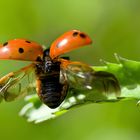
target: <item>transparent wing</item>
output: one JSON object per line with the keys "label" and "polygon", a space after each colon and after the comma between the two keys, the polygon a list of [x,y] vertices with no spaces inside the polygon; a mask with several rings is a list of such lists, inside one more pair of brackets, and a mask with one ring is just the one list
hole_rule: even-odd
{"label": "transparent wing", "polygon": [[35,92],[35,77],[34,68],[34,64],[32,64],[28,66],[23,68],[20,70],[16,72],[12,72],[1,78],[0,79],[0,100],[4,99],[6,101],[11,101],[22,96],[25,96],[27,94],[33,94],[31,93]]}
{"label": "transparent wing", "polygon": [[94,71],[89,65],[79,62],[73,62],[66,60],[62,59],[61,62],[61,69],[63,74],[64,72],[66,76],[69,83],[70,87],[77,89],[86,90],[86,89],[91,90],[97,88],[107,93],[110,93],[115,92],[115,93],[118,97],[120,93],[120,88],[119,83],[116,77],[112,74],[108,72],[102,71]]}

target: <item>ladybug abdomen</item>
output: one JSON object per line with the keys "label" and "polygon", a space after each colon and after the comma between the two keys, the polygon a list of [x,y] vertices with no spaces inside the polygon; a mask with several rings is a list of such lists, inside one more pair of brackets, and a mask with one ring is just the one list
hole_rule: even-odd
{"label": "ladybug abdomen", "polygon": [[43,60],[36,64],[36,71],[35,71],[37,78],[37,92],[39,96],[43,103],[47,105],[47,106],[51,108],[55,108],[59,106],[63,101],[65,98],[67,94],[68,86],[68,84],[65,79],[65,76],[62,77],[64,78],[60,80],[60,65],[61,63],[55,59],[56,60],[52,60],[49,55],[49,49],[47,49],[46,51],[45,49],[43,56]]}
{"label": "ladybug abdomen", "polygon": [[39,96],[44,103],[45,104],[49,107],[51,108],[55,108],[59,106],[61,104],[65,97],[66,93],[66,92],[63,87],[65,85],[61,84],[60,85],[59,78],[59,74],[55,74],[50,76],[47,75],[43,77],[40,78],[40,87]]}

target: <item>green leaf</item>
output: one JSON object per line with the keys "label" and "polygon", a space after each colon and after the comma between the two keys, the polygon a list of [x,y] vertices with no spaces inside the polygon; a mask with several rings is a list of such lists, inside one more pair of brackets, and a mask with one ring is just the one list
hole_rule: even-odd
{"label": "green leaf", "polygon": [[[121,100],[135,99],[139,100],[140,98],[140,62],[129,60],[121,57],[116,54],[115,55],[116,59],[118,63],[112,63],[104,61],[102,61],[104,65],[102,66],[93,66],[92,68],[95,72],[94,74],[95,78],[93,84],[94,82],[94,86],[93,90],[89,90],[71,89],[69,90],[68,95],[64,102],[58,107],[55,109],[51,109],[45,105],[41,103],[37,95],[32,95],[28,96],[25,98],[26,104],[22,109],[20,113],[20,115],[26,117],[28,121],[38,123],[47,120],[55,118],[65,113],[69,110],[71,109],[75,109],[77,107],[91,103],[95,103],[100,102],[102,103],[107,102],[117,102]],[[121,91],[119,91],[119,88],[121,88]]]}

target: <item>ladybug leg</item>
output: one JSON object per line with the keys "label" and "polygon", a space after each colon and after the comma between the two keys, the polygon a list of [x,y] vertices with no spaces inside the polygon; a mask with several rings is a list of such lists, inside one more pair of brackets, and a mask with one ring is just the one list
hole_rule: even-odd
{"label": "ladybug leg", "polygon": [[0,79],[0,92],[4,89],[5,89],[14,84],[17,82],[32,70],[33,66],[33,64],[32,64],[28,66],[23,68],[16,72],[10,72],[10,73],[6,75],[1,78]]}
{"label": "ladybug leg", "polygon": [[36,82],[36,91],[39,97],[40,97],[41,84],[41,81],[37,79]]}
{"label": "ladybug leg", "polygon": [[14,76],[14,72],[10,72],[10,73],[6,75],[1,78],[0,79],[0,85],[1,85],[8,81],[8,80]]}
{"label": "ladybug leg", "polygon": [[[16,72],[11,72],[5,76],[0,79],[0,101],[2,97],[5,101],[11,101],[17,98],[19,98],[23,96],[28,94],[29,93],[33,93],[33,89],[35,89],[35,86],[34,81],[35,80],[31,79],[33,81],[30,81],[30,78],[33,78],[32,76],[33,76],[31,72],[34,70],[34,65],[32,64],[28,66],[23,68]],[[24,84],[24,79],[23,79],[24,77],[26,81]],[[34,72],[33,73],[34,75]]]}
{"label": "ladybug leg", "polygon": [[19,79],[18,75],[22,74],[24,77],[24,75],[29,73],[31,69],[29,68],[33,67],[33,64],[30,65],[25,67],[16,72],[10,72],[10,73],[6,75],[1,78],[0,79],[0,85],[1,85],[5,83],[10,79],[12,78],[15,79]]}
{"label": "ladybug leg", "polygon": [[11,86],[18,82],[22,77],[24,77],[25,74],[20,76],[16,77],[14,72],[12,72],[8,74],[0,79],[0,95],[3,96],[4,96],[4,92],[2,91],[5,91]]}

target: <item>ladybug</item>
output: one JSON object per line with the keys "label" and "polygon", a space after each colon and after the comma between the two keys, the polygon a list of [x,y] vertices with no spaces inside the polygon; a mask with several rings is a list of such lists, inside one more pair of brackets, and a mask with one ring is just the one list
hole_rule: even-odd
{"label": "ladybug", "polygon": [[[63,102],[67,95],[69,88],[81,88],[90,90],[93,89],[94,82],[97,78],[100,79],[107,79],[107,81],[111,81],[113,87],[116,91],[120,91],[118,81],[114,75],[110,73],[106,72],[95,72],[89,65],[79,62],[70,61],[68,57],[59,57],[61,55],[78,48],[92,43],[92,41],[88,35],[78,30],[72,30],[65,33],[55,40],[51,45],[49,49],[43,50],[42,46],[35,42],[24,39],[17,39],[11,40],[7,42],[0,46],[0,59],[18,60],[25,61],[31,61],[31,64],[15,72],[11,72],[5,76],[0,79],[0,98],[6,101],[12,101],[18,98],[27,94],[31,94],[37,92],[38,95],[42,102],[51,108],[55,108],[59,106]],[[108,85],[102,80],[104,86],[104,90],[108,90]]]}

